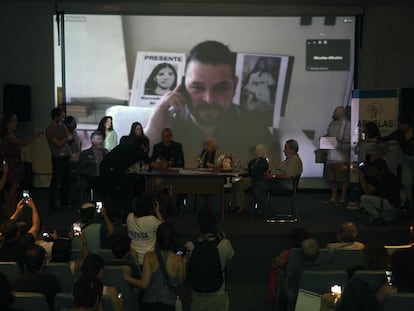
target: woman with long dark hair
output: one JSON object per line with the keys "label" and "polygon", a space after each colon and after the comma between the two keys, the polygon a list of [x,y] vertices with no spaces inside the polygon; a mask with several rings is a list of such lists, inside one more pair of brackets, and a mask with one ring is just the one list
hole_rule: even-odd
{"label": "woman with long dark hair", "polygon": [[168,311],[175,311],[176,296],[175,289],[179,284],[183,283],[186,276],[186,267],[184,257],[175,253],[177,234],[172,224],[168,223],[163,223],[158,226],[156,237],[156,250],[145,254],[141,279],[136,279],[124,273],[125,280],[132,285],[140,287],[145,289],[142,299],[141,309],[145,311],[151,310]]}
{"label": "woman with long dark hair", "polygon": [[133,142],[134,139],[138,137],[142,137],[144,138],[143,142],[144,142],[143,148],[148,155],[149,149],[149,141],[148,137],[144,134],[144,131],[141,123],[139,122],[133,122],[131,126],[131,128],[129,134],[127,135],[122,136],[120,140],[120,144],[129,143]]}
{"label": "woman with long dark hair", "polygon": [[104,148],[110,151],[118,144],[117,138],[117,134],[113,128],[113,120],[111,116],[104,116],[100,121],[97,130],[101,132],[104,138]]}
{"label": "woman with long dark hair", "polygon": [[144,95],[157,95],[162,96],[167,92],[174,89],[177,84],[177,74],[176,70],[172,64],[166,63],[160,63],[154,68],[145,83],[144,90]]}

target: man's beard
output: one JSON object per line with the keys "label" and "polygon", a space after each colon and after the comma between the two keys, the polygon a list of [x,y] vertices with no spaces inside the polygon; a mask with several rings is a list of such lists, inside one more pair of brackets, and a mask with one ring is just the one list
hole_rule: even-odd
{"label": "man's beard", "polygon": [[220,122],[223,118],[224,112],[223,106],[217,103],[208,103],[202,102],[196,108],[192,108],[191,111],[193,115],[196,119],[197,121],[200,125],[210,127],[215,125]]}

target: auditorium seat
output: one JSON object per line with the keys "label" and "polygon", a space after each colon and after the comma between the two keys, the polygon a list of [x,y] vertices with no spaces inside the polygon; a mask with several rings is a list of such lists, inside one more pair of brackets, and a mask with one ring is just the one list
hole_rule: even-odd
{"label": "auditorium seat", "polygon": [[414,293],[397,293],[393,294],[390,294],[385,300],[383,304],[383,311],[412,311],[414,307]]}
{"label": "auditorium seat", "polygon": [[332,255],[331,264],[336,267],[340,269],[349,269],[360,266],[364,263],[363,262],[362,250],[354,250],[339,248],[337,248]]}
{"label": "auditorium seat", "polygon": [[68,263],[49,263],[45,265],[44,272],[52,275],[56,276],[60,286],[60,291],[65,292],[72,293],[73,289],[73,284],[74,282],[72,273]]}
{"label": "auditorium seat", "polygon": [[326,265],[330,264],[331,260],[331,255],[328,249],[326,248],[322,248],[319,250],[318,263],[318,264],[322,265]]}
{"label": "auditorium seat", "polygon": [[373,291],[377,292],[380,287],[384,284],[386,280],[385,275],[385,270],[358,270],[354,272],[353,278],[358,278],[368,283]]}
{"label": "auditorium seat", "polygon": [[100,249],[99,254],[104,260],[105,264],[111,262],[114,258],[114,256],[111,249]]}
{"label": "auditorium seat", "polygon": [[15,262],[0,262],[0,272],[1,272],[10,280],[15,277],[21,274],[20,268],[18,264]]}
{"label": "auditorium seat", "polygon": [[59,292],[61,293],[57,293],[54,300],[54,304],[55,310],[68,309],[73,308],[75,307],[73,298],[73,294],[71,293]]}
{"label": "auditorium seat", "polygon": [[299,288],[302,289],[320,294],[329,293],[333,285],[340,285],[343,289],[348,279],[348,273],[344,270],[329,270],[325,271],[309,270],[304,270],[302,273],[301,279],[299,284]]}
{"label": "auditorium seat", "polygon": [[124,302],[124,310],[128,311],[129,310],[135,310],[138,299],[137,295],[134,295],[135,292],[131,290],[130,286],[125,280],[123,274],[122,266],[105,266],[103,274],[103,281],[104,285],[113,286],[117,288],[118,292],[123,294]]}
{"label": "auditorium seat", "polygon": [[49,310],[49,307],[47,301],[46,296],[40,293],[30,292],[19,292],[15,291],[14,294],[15,299],[12,305],[12,308],[25,310],[26,311],[32,311]]}

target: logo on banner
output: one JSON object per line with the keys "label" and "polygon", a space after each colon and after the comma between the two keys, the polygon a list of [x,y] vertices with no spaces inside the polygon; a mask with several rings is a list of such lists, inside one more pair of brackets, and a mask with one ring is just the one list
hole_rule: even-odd
{"label": "logo on banner", "polygon": [[367,109],[368,115],[369,113],[369,118],[374,120],[378,119],[380,115],[381,115],[383,111],[383,107],[382,104],[376,103],[372,103],[368,105]]}

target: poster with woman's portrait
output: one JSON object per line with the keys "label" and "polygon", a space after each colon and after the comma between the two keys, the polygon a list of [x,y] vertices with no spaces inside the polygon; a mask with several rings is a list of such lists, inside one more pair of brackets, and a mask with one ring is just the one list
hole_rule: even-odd
{"label": "poster with woman's portrait", "polygon": [[129,106],[149,106],[153,105],[166,93],[174,89],[179,84],[184,73],[185,61],[185,53],[144,52],[140,50],[137,54],[136,62]]}
{"label": "poster with woman's portrait", "polygon": [[290,57],[286,56],[263,54],[255,54],[237,53],[236,73],[239,78],[239,82],[235,96],[235,100],[239,105],[241,109],[250,112],[260,120],[267,123],[271,127],[278,128],[279,120],[281,115],[284,97],[284,93],[287,85],[288,70]]}

